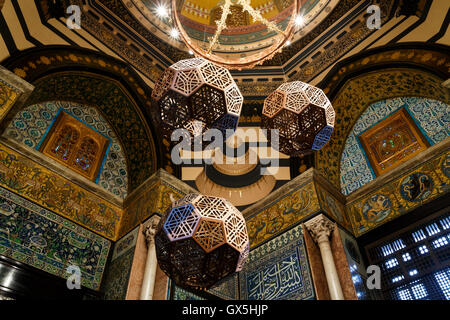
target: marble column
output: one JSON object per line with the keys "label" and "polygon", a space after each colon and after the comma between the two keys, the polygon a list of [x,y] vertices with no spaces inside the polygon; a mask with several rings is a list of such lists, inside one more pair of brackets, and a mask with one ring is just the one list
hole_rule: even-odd
{"label": "marble column", "polygon": [[157,261],[155,243],[154,237],[156,232],[156,228],[159,222],[159,217],[155,216],[149,219],[148,223],[144,228],[143,232],[145,236],[148,250],[143,281],[142,284],[140,296],[140,300],[152,300],[153,296],[157,266]]}
{"label": "marble column", "polygon": [[318,244],[320,251],[327,282],[331,299],[334,300],[344,300],[344,297],[337,271],[330,245],[330,236],[334,228],[334,223],[325,216],[321,214],[308,221],[304,224],[310,233],[314,241]]}

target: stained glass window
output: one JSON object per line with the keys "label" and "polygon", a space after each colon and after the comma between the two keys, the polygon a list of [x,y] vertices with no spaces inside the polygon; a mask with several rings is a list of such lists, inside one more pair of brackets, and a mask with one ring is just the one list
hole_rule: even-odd
{"label": "stained glass window", "polygon": [[98,174],[109,143],[109,139],[105,137],[90,127],[69,114],[64,112],[60,112],[53,124],[40,149],[46,155],[72,169],[78,173],[94,181]]}

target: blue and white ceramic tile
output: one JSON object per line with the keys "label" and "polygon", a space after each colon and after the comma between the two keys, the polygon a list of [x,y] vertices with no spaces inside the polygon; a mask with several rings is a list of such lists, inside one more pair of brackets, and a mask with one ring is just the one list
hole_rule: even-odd
{"label": "blue and white ceramic tile", "polygon": [[109,138],[112,142],[99,176],[97,183],[105,189],[122,198],[126,198],[128,185],[127,166],[124,153],[117,137],[108,124],[95,108],[74,103],[68,102],[48,102],[30,106],[17,114],[7,129],[3,134],[31,148],[37,148],[44,138],[47,132],[60,109],[65,111],[87,124],[100,133]]}
{"label": "blue and white ceramic tile", "polygon": [[111,262],[112,261],[119,257],[130,248],[134,248],[136,245],[137,240],[138,236],[138,232],[140,227],[140,225],[119,240],[115,243],[113,253],[111,258]]}
{"label": "blue and white ceramic tile", "polygon": [[365,131],[398,110],[403,107],[407,110],[421,129],[423,133],[432,146],[442,141],[450,135],[450,106],[443,102],[424,98],[414,97],[405,97],[380,101],[370,105],[367,109],[357,121],[347,139],[341,159],[340,168],[340,177],[342,193],[346,195],[350,194],[371,181],[376,177],[372,170],[369,162],[366,157],[362,148],[358,142],[358,136]]}
{"label": "blue and white ceramic tile", "polygon": [[109,263],[106,269],[101,291],[104,293],[105,300],[125,300],[127,292],[128,286],[134,255],[134,247],[126,249],[119,257]]}
{"label": "blue and white ceramic tile", "polygon": [[171,299],[176,300],[187,300],[196,301],[205,300],[205,299],[187,290],[177,286],[175,286],[174,291],[173,298]]}

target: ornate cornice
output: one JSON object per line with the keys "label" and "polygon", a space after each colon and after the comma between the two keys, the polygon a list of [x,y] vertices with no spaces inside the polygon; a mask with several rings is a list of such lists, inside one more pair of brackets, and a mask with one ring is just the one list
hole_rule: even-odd
{"label": "ornate cornice", "polygon": [[361,1],[359,0],[348,0],[346,1],[340,1],[334,9],[317,27],[287,48],[284,48],[282,52],[277,54],[270,60],[265,62],[262,66],[279,66],[284,64],[297,54],[300,51],[316,39],[331,26],[344,16],[354,7]]}

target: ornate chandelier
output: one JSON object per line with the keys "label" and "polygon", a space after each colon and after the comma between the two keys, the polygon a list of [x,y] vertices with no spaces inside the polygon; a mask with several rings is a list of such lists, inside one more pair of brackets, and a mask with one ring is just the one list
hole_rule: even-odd
{"label": "ornate chandelier", "polygon": [[225,136],[227,128],[236,131],[243,102],[243,98],[229,71],[225,68],[210,62],[202,58],[194,58],[179,61],[168,68],[158,80],[152,93],[152,100],[156,105],[163,135],[170,141],[173,130],[185,128],[195,137],[199,137],[209,129],[219,129]]}
{"label": "ornate chandelier", "polygon": [[[263,109],[261,123],[263,128],[268,129],[275,129],[279,130],[279,151],[291,156],[300,156],[308,154],[321,149],[329,140],[333,131],[335,119],[335,112],[330,102],[325,94],[321,89],[299,81],[285,83],[266,98]],[[268,137],[269,141],[271,137],[269,133]]]}
{"label": "ornate chandelier", "polygon": [[174,202],[171,208],[166,211],[158,226],[155,237],[155,242],[158,261],[160,267],[177,285],[199,289],[208,289],[220,280],[230,274],[241,270],[249,254],[249,240],[245,220],[240,212],[229,202],[222,198],[194,194],[190,194]]}
{"label": "ornate chandelier", "polygon": [[[268,19],[264,18],[260,11],[253,8],[251,4],[251,0],[226,0],[220,1],[220,8],[221,10],[220,19],[214,21],[216,27],[212,36],[207,38],[202,41],[194,40],[191,34],[183,23],[183,19],[180,10],[180,0],[172,0],[172,18],[181,38],[189,49],[191,53],[221,65],[225,66],[229,69],[237,69],[250,68],[262,63],[266,60],[272,58],[277,52],[281,52],[284,47],[292,36],[295,30],[296,22],[299,12],[299,0],[288,0],[284,2],[288,4],[286,11],[282,13],[278,19]],[[223,55],[219,52],[222,50],[215,50],[220,41],[220,37],[224,30],[228,29],[227,19],[232,13],[231,9],[233,5],[242,8],[242,12],[247,12],[253,21],[258,22],[267,28],[266,35],[273,31],[278,36],[272,36],[270,45],[264,44],[263,49],[259,48],[255,54],[243,54],[238,58],[233,58],[228,54]],[[284,27],[281,26],[282,18],[288,20]]]}

